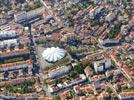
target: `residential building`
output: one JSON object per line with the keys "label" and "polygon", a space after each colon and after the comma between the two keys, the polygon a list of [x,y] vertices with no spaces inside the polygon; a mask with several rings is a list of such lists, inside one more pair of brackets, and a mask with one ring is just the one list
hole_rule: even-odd
{"label": "residential building", "polygon": [[134,92],[121,92],[119,95],[119,99],[124,100],[133,100],[134,98]]}
{"label": "residential building", "polygon": [[113,13],[109,13],[106,17],[106,19],[105,17],[106,21],[110,21],[109,22],[113,21],[116,17],[117,16]]}
{"label": "residential building", "polygon": [[70,69],[71,71],[72,66],[60,66],[62,67],[58,67],[55,69],[51,69],[51,71],[49,71],[48,76],[50,78],[54,78],[58,77],[63,76],[68,73],[69,73]]}
{"label": "residential building", "polygon": [[94,69],[96,73],[104,71],[107,69],[111,68],[111,59],[103,59],[105,60],[95,61],[94,64]]}
{"label": "residential building", "polygon": [[3,39],[12,38],[17,36],[16,32],[14,31],[0,31],[0,40]]}
{"label": "residential building", "polygon": [[21,22],[26,21],[27,17],[27,12],[25,11],[21,11],[23,12],[20,12],[14,15],[15,22]]}
{"label": "residential building", "polygon": [[36,9],[28,12],[24,11],[18,13],[14,15],[15,22],[21,23],[24,22],[29,21],[29,23],[31,19],[31,21],[36,19],[37,18],[41,15],[42,15],[45,9],[43,8],[45,7],[41,7],[41,8]]}
{"label": "residential building", "polygon": [[85,73],[87,78],[89,79],[91,75],[92,76],[94,74],[93,71],[93,69],[89,66],[87,66],[84,70]]}

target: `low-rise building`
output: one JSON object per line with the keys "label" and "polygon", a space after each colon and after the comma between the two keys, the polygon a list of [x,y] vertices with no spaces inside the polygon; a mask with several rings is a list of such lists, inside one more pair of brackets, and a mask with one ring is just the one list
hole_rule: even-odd
{"label": "low-rise building", "polygon": [[106,79],[106,76],[103,74],[99,74],[101,75],[95,75],[90,78],[90,81],[95,82],[96,85],[97,83]]}
{"label": "low-rise building", "polygon": [[74,86],[73,89],[76,94],[80,95],[81,93],[85,93],[94,94],[93,87],[90,85],[83,86],[81,87],[77,85],[78,86]]}
{"label": "low-rise building", "polygon": [[2,39],[13,38],[17,36],[16,32],[14,31],[1,31],[0,34],[0,41]]}
{"label": "low-rise building", "polygon": [[44,7],[42,7],[28,12],[24,11],[20,12],[16,14],[14,14],[15,23],[16,22],[20,23],[24,22],[29,21],[33,19],[37,19],[36,18],[40,16],[38,15],[42,15],[45,10]]}
{"label": "low-rise building", "polygon": [[106,21],[112,22],[111,21],[116,18],[116,15],[114,13],[110,13],[105,17]]}
{"label": "low-rise building", "polygon": [[63,76],[69,72],[71,70],[72,66],[63,66],[59,67],[55,69],[51,69],[51,71],[48,71],[48,74],[49,78],[54,78],[58,77]]}
{"label": "low-rise building", "polygon": [[69,88],[73,86],[77,85],[86,81],[86,76],[84,74],[80,74],[79,77],[76,78],[71,80],[67,80],[62,83],[57,84],[57,86],[56,86],[53,84],[48,86],[48,88],[51,94],[52,93],[56,93],[60,91],[62,88],[62,90],[65,89]]}
{"label": "low-rise building", "polygon": [[107,47],[118,45],[120,44],[120,40],[116,40],[104,39],[106,40],[99,39],[99,44]]}
{"label": "low-rise building", "polygon": [[93,74],[93,69],[89,66],[87,66],[84,70],[85,73],[87,78],[89,79],[91,75],[92,77]]}
{"label": "low-rise building", "polygon": [[15,70],[23,68],[31,68],[32,67],[32,63],[31,60],[27,60],[25,61],[20,61],[12,63],[2,64],[0,66],[0,71],[4,71]]}
{"label": "low-rise building", "polygon": [[23,12],[20,12],[16,14],[14,14],[15,23],[16,22],[21,22],[26,21],[27,17],[27,15],[26,11],[21,11]]}
{"label": "low-rise building", "polygon": [[128,88],[133,89],[134,87],[134,82],[130,82],[127,84]]}
{"label": "low-rise building", "polygon": [[100,95],[103,100],[109,100],[110,98],[110,97],[109,93],[105,92],[101,93]]}
{"label": "low-rise building", "polygon": [[133,100],[134,98],[134,92],[121,92],[119,95],[119,99],[124,100]]}

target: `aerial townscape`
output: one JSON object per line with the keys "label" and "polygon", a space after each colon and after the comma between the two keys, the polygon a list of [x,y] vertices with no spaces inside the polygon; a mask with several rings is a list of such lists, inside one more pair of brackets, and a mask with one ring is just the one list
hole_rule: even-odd
{"label": "aerial townscape", "polygon": [[0,100],[134,100],[134,0],[0,0]]}

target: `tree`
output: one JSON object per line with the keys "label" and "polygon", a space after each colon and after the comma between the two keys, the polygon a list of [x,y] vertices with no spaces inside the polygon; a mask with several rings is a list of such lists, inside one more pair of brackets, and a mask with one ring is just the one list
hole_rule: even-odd
{"label": "tree", "polygon": [[75,65],[73,69],[72,75],[73,77],[75,73],[76,75],[75,76],[81,73],[83,73],[83,72],[85,68],[85,67],[89,66],[92,67],[92,63],[88,61],[81,61],[83,62],[78,62],[77,65]]}
{"label": "tree", "polygon": [[67,95],[66,99],[68,100],[69,98],[69,100],[73,98],[75,94],[73,93],[75,92],[70,91]]}
{"label": "tree", "polygon": [[66,46],[65,49],[66,51],[67,49],[67,52],[71,53],[72,51],[71,47],[70,46]]}
{"label": "tree", "polygon": [[51,99],[54,100],[61,100],[60,96],[55,96]]}

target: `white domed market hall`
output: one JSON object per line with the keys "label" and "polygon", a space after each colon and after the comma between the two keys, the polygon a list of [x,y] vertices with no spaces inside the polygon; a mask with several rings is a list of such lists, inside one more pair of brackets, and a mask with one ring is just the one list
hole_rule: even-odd
{"label": "white domed market hall", "polygon": [[58,47],[50,47],[52,48],[47,48],[43,51],[42,55],[44,59],[48,62],[55,62],[63,58],[64,56],[65,58],[66,52],[65,50]]}

